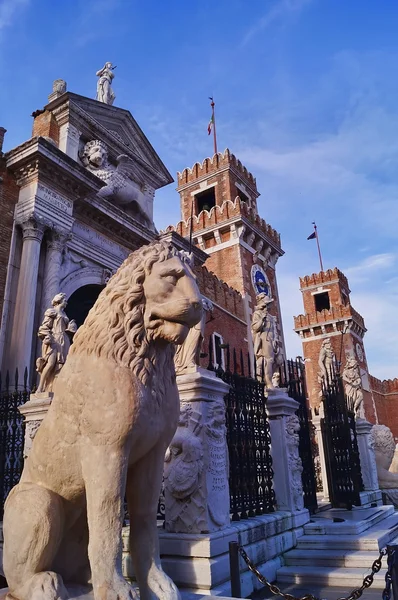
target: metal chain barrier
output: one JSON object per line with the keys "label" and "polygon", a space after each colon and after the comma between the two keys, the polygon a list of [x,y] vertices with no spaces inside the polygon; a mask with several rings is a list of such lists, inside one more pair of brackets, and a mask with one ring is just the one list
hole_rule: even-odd
{"label": "metal chain barrier", "polygon": [[[371,569],[371,573],[365,577],[361,586],[355,589],[346,597],[339,598],[338,600],[357,600],[362,596],[363,592],[371,586],[374,580],[374,575],[381,570],[382,564],[382,558],[388,554],[387,571],[385,577],[385,587],[382,593],[382,600],[391,600],[392,578],[392,569],[394,562],[395,549],[391,549],[383,548],[380,552],[379,556],[373,563]],[[278,586],[269,582],[258,570],[249,558],[246,552],[242,546],[237,545],[238,551],[250,570],[257,578],[260,582],[270,590],[272,594],[280,596],[286,600],[321,600],[312,594],[307,594],[301,597],[297,597],[291,594],[282,592]]]}

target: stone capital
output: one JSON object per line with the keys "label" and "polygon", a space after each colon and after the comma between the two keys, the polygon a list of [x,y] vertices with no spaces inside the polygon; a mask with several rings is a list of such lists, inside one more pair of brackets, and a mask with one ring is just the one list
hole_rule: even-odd
{"label": "stone capital", "polygon": [[72,234],[69,232],[55,228],[52,228],[50,234],[50,235],[47,241],[47,248],[50,250],[56,250],[62,252],[65,246],[66,242],[72,238]]}
{"label": "stone capital", "polygon": [[28,239],[35,240],[41,243],[45,230],[48,228],[48,224],[41,220],[31,216],[25,221],[19,223],[22,229],[23,235],[24,240]]}

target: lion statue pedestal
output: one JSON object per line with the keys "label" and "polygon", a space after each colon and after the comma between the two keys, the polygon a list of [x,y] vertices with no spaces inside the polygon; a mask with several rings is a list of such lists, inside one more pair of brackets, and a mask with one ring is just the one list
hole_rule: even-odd
{"label": "lion statue pedestal", "polygon": [[130,520],[130,549],[141,600],[176,600],[180,597],[176,586],[162,570],[159,557],[156,513],[162,480],[164,456],[177,427],[180,406],[173,361],[174,345],[183,343],[191,327],[200,322],[202,311],[201,297],[192,271],[184,256],[166,242],[156,242],[131,254],[102,291],[83,325],[77,332],[66,362],[54,385],[54,397],[48,412],[37,432],[19,484],[13,488],[6,501],[3,525],[4,541],[4,571],[9,587],[8,600],[66,600],[74,586],[92,586],[94,600],[130,600],[137,595],[121,574],[123,498],[127,498]]}

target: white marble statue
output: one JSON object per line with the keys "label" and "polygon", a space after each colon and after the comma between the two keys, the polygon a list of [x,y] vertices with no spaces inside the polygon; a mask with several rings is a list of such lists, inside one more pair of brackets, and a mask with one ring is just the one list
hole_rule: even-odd
{"label": "white marble statue", "polygon": [[130,518],[130,551],[141,600],[179,600],[179,591],[162,569],[159,554],[157,523],[157,508],[162,479],[165,452],[173,437],[179,418],[180,404],[173,362],[174,344],[183,343],[191,327],[200,321],[202,314],[201,296],[192,273],[176,249],[165,242],[155,242],[132,253],[124,262],[99,296],[84,323],[77,331],[66,362],[55,382],[53,401],[35,437],[19,483],[11,491],[6,501],[3,524],[4,545],[3,566],[12,600],[64,600],[78,595],[71,592],[74,585],[86,585],[95,600],[131,600],[137,596],[122,574],[122,544],[123,504],[126,496]]}
{"label": "white marble statue", "polygon": [[270,389],[274,389],[274,384],[272,380],[275,368],[278,362],[277,357],[282,354],[278,338],[276,323],[276,318],[268,312],[268,306],[274,301],[266,293],[260,293],[256,299],[256,307],[253,313],[251,326],[254,344],[254,352],[256,363],[256,369],[257,375],[260,379],[264,369],[264,376],[266,387]]}
{"label": "white marble statue", "polygon": [[202,297],[203,312],[201,321],[194,327],[190,331],[185,341],[182,345],[176,347],[176,351],[174,359],[176,374],[179,375],[185,372],[196,370],[200,363],[200,352],[201,354],[204,339],[205,325],[207,317],[207,313],[213,311],[213,304],[209,299]]}
{"label": "white marble statue", "polygon": [[319,376],[319,381],[322,385],[327,386],[329,382],[333,381],[334,373],[334,369],[335,355],[332,347],[330,338],[325,338],[322,343],[321,347],[318,361],[318,365],[320,369]]}
{"label": "white marble statue", "polygon": [[84,149],[81,155],[81,160],[88,170],[106,183],[97,194],[99,197],[109,199],[121,206],[132,206],[145,225],[153,229],[153,223],[150,214],[150,210],[149,203],[151,202],[150,195],[144,184],[139,185],[132,179],[140,179],[133,162],[127,155],[121,155],[117,157],[117,166],[112,165],[108,159],[108,149],[105,143],[100,140],[92,140],[85,144]]}
{"label": "white marble statue", "polygon": [[67,303],[65,294],[59,293],[52,299],[52,308],[47,309],[44,314],[44,319],[38,331],[38,336],[42,341],[42,356],[37,359],[36,364],[37,371],[40,375],[40,381],[37,390],[38,393],[52,391],[53,384],[61,369],[64,365],[67,357],[70,345],[70,339],[77,330],[77,326],[75,321],[68,318],[65,312],[65,308]]}
{"label": "white marble statue", "polygon": [[[373,440],[373,444],[375,455],[379,485],[380,489],[394,489],[398,488],[398,473],[391,471],[391,466],[394,456],[396,444],[392,432],[387,426],[377,424],[373,426],[371,434]],[[398,494],[396,498],[398,500]]]}
{"label": "white marble statue", "polygon": [[97,100],[106,104],[112,105],[116,97],[111,86],[112,81],[115,75],[114,75],[113,71],[116,67],[113,66],[111,62],[106,62],[103,68],[96,72],[97,77],[99,77],[97,84],[97,91],[96,100]]}
{"label": "white marble statue", "polygon": [[353,410],[355,414],[355,418],[365,419],[362,384],[358,363],[354,357],[349,357],[346,362],[342,375],[342,377],[344,384],[344,390],[348,403],[348,407]]}

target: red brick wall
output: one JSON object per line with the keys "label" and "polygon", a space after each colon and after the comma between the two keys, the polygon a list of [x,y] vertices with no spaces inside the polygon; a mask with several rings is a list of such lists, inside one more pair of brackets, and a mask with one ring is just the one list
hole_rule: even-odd
{"label": "red brick wall", "polygon": [[9,258],[11,238],[13,226],[13,218],[15,205],[18,200],[19,189],[12,174],[7,171],[5,164],[5,159],[0,156],[0,177],[3,181],[0,181],[0,213],[1,217],[0,222],[0,315],[2,314],[6,280],[7,274],[7,267]]}
{"label": "red brick wall", "polygon": [[388,426],[391,430],[395,438],[398,438],[398,380],[397,378],[390,380],[380,380],[370,375],[370,383],[373,394],[377,415],[379,423]]}
{"label": "red brick wall", "polygon": [[32,137],[41,136],[45,137],[49,137],[54,140],[58,145],[59,141],[59,127],[57,123],[55,118],[51,112],[46,110],[47,111],[41,112],[34,117],[33,128],[32,133]]}

